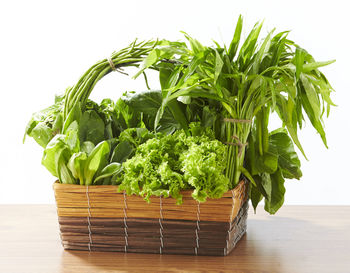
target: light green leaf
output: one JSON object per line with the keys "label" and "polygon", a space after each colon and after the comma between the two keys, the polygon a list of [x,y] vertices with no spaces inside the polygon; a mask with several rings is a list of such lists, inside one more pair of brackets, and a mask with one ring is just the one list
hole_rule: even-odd
{"label": "light green leaf", "polygon": [[85,165],[87,158],[87,154],[83,152],[78,152],[80,153],[74,153],[71,157],[67,165],[72,174],[74,178],[79,179],[80,185],[84,185],[85,184],[84,177],[84,171]]}
{"label": "light green leaf", "polygon": [[[65,142],[70,150],[71,152],[75,153],[79,151],[80,149],[80,143],[78,135],[78,132],[75,130],[68,130],[66,134],[65,141]],[[70,126],[74,124],[77,124],[75,120]]]}
{"label": "light green leaf", "polygon": [[302,73],[305,57],[307,54],[307,52],[303,49],[299,47],[297,47],[295,53],[295,71],[296,81],[298,81],[301,73]]}
{"label": "light green leaf", "polygon": [[320,62],[316,62],[308,63],[303,65],[302,72],[307,73],[311,71],[319,68],[320,67],[326,66],[335,62],[337,60],[331,60],[329,61]]}
{"label": "light green leaf", "polygon": [[320,110],[320,103],[318,95],[312,83],[302,74],[301,73],[300,78],[302,83],[304,87],[309,103],[313,110],[315,118],[319,118],[320,116],[321,111]]}
{"label": "light green leaf", "polygon": [[36,142],[45,149],[46,146],[52,138],[53,136],[53,132],[51,128],[47,127],[45,123],[43,122],[39,122],[31,131],[29,135],[29,136],[33,137]]}
{"label": "light green leaf", "polygon": [[236,54],[238,48],[242,30],[243,20],[242,15],[240,15],[237,22],[236,27],[233,38],[230,44],[228,52],[229,58],[232,62]]}
{"label": "light green leaf", "polygon": [[269,32],[267,36],[264,40],[257,53],[254,59],[252,70],[253,75],[254,74],[258,74],[259,72],[259,70],[262,60],[265,56],[269,50],[270,48],[272,37],[272,35],[275,29],[273,29],[273,30]]}
{"label": "light green leaf", "polygon": [[43,157],[42,159],[42,163],[49,171],[53,176],[58,177],[56,159],[57,155],[61,153],[62,150],[67,149],[67,146],[65,142],[65,135],[59,134],[57,134],[47,145],[44,151]]}
{"label": "light green leaf", "polygon": [[60,182],[66,184],[74,184],[77,182],[76,181],[67,166],[68,161],[70,153],[69,153],[68,149],[61,149],[59,153],[55,155],[56,159],[55,161],[58,177]]}
{"label": "light green leaf", "polygon": [[91,185],[95,174],[98,170],[106,164],[108,155],[109,155],[110,149],[107,141],[103,141],[96,146],[88,157],[86,161],[85,167],[84,170],[85,184],[87,185]]}
{"label": "light green leaf", "polygon": [[72,109],[70,111],[66,119],[63,124],[63,128],[62,131],[64,135],[67,131],[67,130],[73,121],[77,121],[78,125],[80,122],[80,118],[81,120],[82,113],[80,105],[80,103],[76,103]]}
{"label": "light green leaf", "polygon": [[223,60],[222,60],[220,55],[216,49],[215,51],[215,68],[214,81],[214,85],[217,82],[218,78],[221,73],[224,63]]}
{"label": "light green leaf", "polygon": [[87,154],[87,155],[91,155],[90,154],[94,148],[95,147],[94,143],[93,143],[90,141],[86,141],[82,143],[81,148],[81,152],[83,152]]}
{"label": "light green leaf", "polygon": [[105,178],[110,177],[119,173],[122,171],[122,165],[118,163],[114,162],[108,165],[104,168],[102,170],[98,177],[95,178],[93,183],[95,184],[99,181]]}

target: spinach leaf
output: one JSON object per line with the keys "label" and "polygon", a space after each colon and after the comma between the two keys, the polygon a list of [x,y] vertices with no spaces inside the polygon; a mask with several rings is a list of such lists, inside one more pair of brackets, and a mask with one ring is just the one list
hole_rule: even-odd
{"label": "spinach leaf", "polygon": [[[134,111],[140,113],[144,113],[142,118],[145,125],[149,130],[153,130],[155,123],[156,114],[162,104],[162,96],[161,91],[157,90],[150,90],[138,93],[137,93],[132,96],[126,97],[125,102]],[[160,121],[155,131],[168,134],[172,133],[176,130],[182,128],[177,118],[176,113],[172,113],[169,108],[166,108]]]}
{"label": "spinach leaf", "polygon": [[269,133],[269,138],[268,151],[260,155],[257,151],[259,145],[256,140],[257,130],[253,128],[249,137],[249,145],[247,151],[246,162],[247,168],[252,175],[256,185],[252,185],[251,192],[251,198],[254,209],[264,196],[265,200],[265,210],[273,215],[283,205],[285,189],[284,186],[285,178],[292,179],[292,178],[299,179],[302,174],[300,168],[300,161],[294,149],[293,143],[286,130],[281,128]]}
{"label": "spinach leaf", "polygon": [[299,179],[302,175],[300,168],[301,164],[299,158],[294,150],[294,146],[292,141],[286,132],[280,131],[275,131],[270,133],[269,142],[271,146],[275,151],[278,156],[278,165],[282,172],[283,177],[290,179]]}
{"label": "spinach leaf", "polygon": [[285,192],[284,181],[285,181],[282,175],[282,171],[279,169],[273,174],[271,174],[271,197],[272,198],[268,199],[265,198],[265,210],[271,214],[275,214],[278,210],[283,204],[284,202],[284,196]]}
{"label": "spinach leaf", "polygon": [[104,140],[105,132],[105,125],[103,121],[99,115],[93,110],[88,110],[83,113],[83,114],[80,121],[79,132],[79,138],[81,142],[88,141],[92,142],[96,145],[102,141]]}
{"label": "spinach leaf", "polygon": [[131,142],[124,140],[126,141],[123,141],[118,144],[117,145],[114,150],[111,158],[111,162],[115,162],[122,163],[126,161],[127,159],[131,158],[134,153],[135,149],[135,146],[130,143]]}

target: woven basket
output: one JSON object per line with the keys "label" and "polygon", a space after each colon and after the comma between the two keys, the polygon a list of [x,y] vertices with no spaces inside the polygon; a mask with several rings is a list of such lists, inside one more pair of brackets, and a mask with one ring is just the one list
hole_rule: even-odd
{"label": "woven basket", "polygon": [[221,199],[209,199],[202,204],[192,199],[190,191],[183,191],[183,205],[176,205],[173,198],[151,197],[149,204],[139,196],[128,196],[123,192],[119,193],[116,186],[85,186],[55,183],[54,187],[62,245],[65,249],[76,250],[134,252],[168,254],[213,255],[224,256],[231,252],[246,230],[247,208],[247,185],[246,181],[241,181],[233,190],[226,192]]}

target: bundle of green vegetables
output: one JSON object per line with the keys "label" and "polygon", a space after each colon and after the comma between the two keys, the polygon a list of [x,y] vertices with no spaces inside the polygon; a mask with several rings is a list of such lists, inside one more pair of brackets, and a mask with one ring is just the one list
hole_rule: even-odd
{"label": "bundle of green vegetables", "polygon": [[[274,33],[274,29],[258,44],[258,39],[262,26],[261,22],[255,25],[245,40],[241,42],[242,20],[240,16],[229,48],[215,42],[215,46],[207,47],[184,33],[188,43],[163,40],[140,42],[135,41],[123,50],[113,53],[110,59],[105,59],[92,66],[73,87],[67,89],[64,96],[57,97],[54,105],[33,115],[26,129],[26,134],[34,138],[44,149],[42,164],[62,183],[89,185],[117,185],[129,194],[139,194],[147,200],[153,195],[175,198],[181,204],[181,189],[193,190],[193,198],[201,202],[208,198],[220,198],[224,192],[235,187],[244,175],[251,182],[250,196],[254,209],[264,197],[266,211],[273,214],[283,205],[285,192],[284,179],[298,179],[302,176],[299,159],[294,149],[294,145],[306,156],[297,135],[307,117],[327,147],[322,117],[326,111],[327,117],[332,103],[330,96],[333,89],[319,68],[334,61],[316,62],[309,53],[287,38],[288,32]],[[150,90],[139,93],[126,93],[115,102],[107,98],[98,104],[88,99],[95,84],[105,75],[114,70],[124,73],[121,68],[134,65],[140,69],[134,77],[143,74],[148,88],[146,72],[150,69],[158,71],[161,90]],[[281,128],[270,132],[268,127],[270,114],[276,112],[282,123]]]}

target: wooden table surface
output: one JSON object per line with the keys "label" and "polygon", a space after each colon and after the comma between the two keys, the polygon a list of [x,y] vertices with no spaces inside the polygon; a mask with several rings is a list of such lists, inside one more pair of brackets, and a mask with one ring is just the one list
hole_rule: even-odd
{"label": "wooden table surface", "polygon": [[55,205],[0,205],[0,273],[18,273],[95,272],[204,272],[304,272],[329,273],[350,272],[350,206],[285,206],[274,216],[270,216],[259,207],[257,215],[250,211],[247,233],[238,244],[235,250],[226,257],[215,257],[171,255],[136,254],[69,251],[64,251],[60,243]]}

